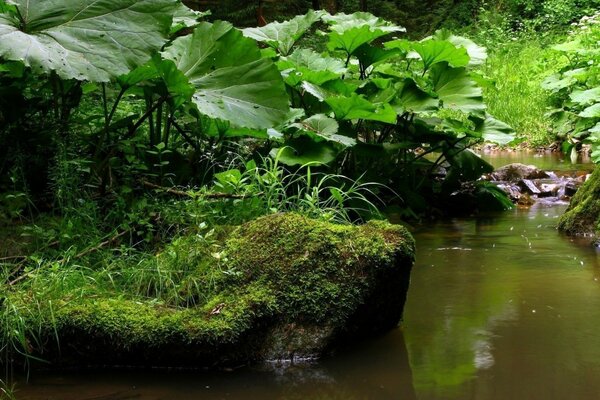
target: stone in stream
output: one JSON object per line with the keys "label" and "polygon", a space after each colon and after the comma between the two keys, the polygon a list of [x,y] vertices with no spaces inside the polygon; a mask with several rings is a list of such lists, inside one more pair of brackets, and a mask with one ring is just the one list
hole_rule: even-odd
{"label": "stone in stream", "polygon": [[517,182],[524,179],[541,179],[550,177],[546,172],[532,165],[527,165],[519,163],[512,163],[496,169],[491,175],[491,179],[495,181],[513,182]]}
{"label": "stone in stream", "polygon": [[[190,270],[188,275],[180,276],[175,288],[182,299],[187,299],[188,303],[175,304],[166,299],[158,301],[132,295],[125,289],[82,296],[76,291],[54,300],[52,309],[26,303],[22,305],[36,321],[44,321],[42,339],[31,344],[43,344],[43,348],[34,348],[34,354],[61,366],[100,365],[212,367],[243,364],[268,360],[299,360],[318,357],[354,338],[380,333],[396,326],[401,318],[409,283],[410,272],[414,259],[414,240],[405,228],[379,221],[370,222],[361,226],[339,225],[291,213],[266,216],[237,227],[224,240],[223,250],[216,256],[205,249],[207,243],[193,235],[182,237],[138,269]],[[59,352],[56,339],[61,343]]]}
{"label": "stone in stream", "polygon": [[564,186],[564,195],[567,196],[571,197],[575,195],[578,189],[578,185],[573,181],[569,182],[567,182]]}
{"label": "stone in stream", "polygon": [[559,191],[561,187],[562,186],[557,183],[543,183],[538,187],[540,188],[540,192],[537,197],[554,197],[558,196]]}
{"label": "stone in stream", "polygon": [[518,187],[520,188],[522,192],[532,195],[539,195],[542,191],[536,186],[532,180],[528,179],[520,179],[518,183]]}

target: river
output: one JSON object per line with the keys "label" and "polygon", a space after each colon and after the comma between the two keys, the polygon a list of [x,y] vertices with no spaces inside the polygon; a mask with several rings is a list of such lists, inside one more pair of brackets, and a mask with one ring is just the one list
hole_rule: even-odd
{"label": "river", "polygon": [[[18,399],[87,400],[288,399],[413,399],[426,400],[449,399],[505,400],[598,399],[600,391],[600,258],[596,250],[588,244],[562,236],[555,229],[557,218],[565,210],[566,204],[540,205],[527,209],[517,209],[496,215],[454,219],[425,225],[414,229],[417,246],[417,261],[414,267],[403,322],[400,327],[380,337],[341,350],[335,355],[312,365],[282,365],[236,369],[232,371],[100,371],[33,373],[28,384],[19,385]],[[543,157],[536,158],[518,159],[550,169],[573,169]],[[497,158],[492,160],[497,166],[507,163]]]}

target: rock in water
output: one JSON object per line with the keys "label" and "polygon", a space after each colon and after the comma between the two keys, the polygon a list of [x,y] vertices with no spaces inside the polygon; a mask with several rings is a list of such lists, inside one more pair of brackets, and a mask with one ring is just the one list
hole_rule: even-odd
{"label": "rock in water", "polygon": [[[254,220],[239,227],[226,239],[222,252],[217,256],[196,260],[189,255],[201,251],[205,243],[190,237],[169,246],[160,254],[168,260],[162,268],[168,270],[169,262],[176,263],[172,270],[182,269],[184,260],[193,259],[195,264],[189,268],[193,273],[176,284],[180,295],[192,299],[190,304],[177,306],[128,294],[126,290],[81,297],[75,296],[54,300],[53,311],[33,308],[32,313],[46,313],[40,317],[47,321],[45,343],[35,353],[59,365],[208,366],[237,365],[271,359],[298,359],[319,357],[343,342],[357,337],[378,333],[394,327],[400,321],[409,283],[410,270],[414,260],[414,240],[405,228],[382,222],[370,222],[361,226],[339,225],[312,219],[296,214],[276,214]],[[51,344],[56,336],[60,342],[60,352]]]}
{"label": "rock in water", "polygon": [[496,181],[511,182],[516,182],[525,179],[531,180],[532,179],[541,179],[550,177],[546,172],[532,165],[527,165],[519,163],[512,163],[496,169],[491,175],[492,180]]}

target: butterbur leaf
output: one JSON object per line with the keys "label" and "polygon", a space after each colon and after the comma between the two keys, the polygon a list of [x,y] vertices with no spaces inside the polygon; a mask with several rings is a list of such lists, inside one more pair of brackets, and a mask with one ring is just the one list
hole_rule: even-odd
{"label": "butterbur leaf", "polygon": [[287,21],[281,22],[272,22],[262,27],[254,28],[247,28],[243,30],[243,35],[258,41],[263,42],[275,49],[282,55],[288,55],[296,41],[302,37],[311,27],[314,23],[320,19],[324,12],[320,11],[314,11],[310,10],[307,14],[298,16]]}
{"label": "butterbur leaf", "polygon": [[229,121],[234,125],[256,129],[262,129],[274,127],[287,120],[289,111],[288,98],[281,75],[271,59],[263,59],[255,41],[245,37],[229,23],[219,21],[214,24],[203,22],[194,31],[192,35],[178,38],[164,51],[163,56],[174,61],[177,66],[187,77],[196,90],[192,100],[198,108],[199,112],[211,117]]}
{"label": "butterbur leaf", "polygon": [[456,186],[458,182],[463,182],[476,180],[484,174],[494,171],[494,167],[469,149],[455,147],[445,151],[446,159],[450,163],[450,168],[447,175],[445,184],[451,187]]}
{"label": "butterbur leaf", "polygon": [[322,19],[330,25],[330,30],[328,46],[330,50],[340,49],[349,54],[353,54],[362,44],[369,43],[378,38],[396,32],[405,32],[404,28],[400,27],[366,12],[359,12],[352,14],[347,14],[341,13],[334,15],[324,15]]}
{"label": "butterbur leaf", "polygon": [[169,94],[169,101],[175,108],[190,100],[195,91],[194,87],[190,83],[188,79],[177,67],[172,60],[163,60],[157,54],[151,61],[137,68],[125,75],[120,76],[117,80],[120,85],[125,89],[136,86],[145,81],[153,81],[156,85],[161,83]]}
{"label": "butterbur leaf", "polygon": [[420,89],[412,79],[408,78],[398,85],[396,89],[398,94],[395,100],[392,104],[398,114],[402,114],[406,111],[417,113],[433,112],[439,109],[440,100],[434,97]]}
{"label": "butterbur leaf", "polygon": [[173,21],[170,33],[174,34],[184,29],[189,28],[193,28],[199,24],[201,19],[211,14],[210,11],[202,12],[190,9],[182,3],[178,3],[177,7],[173,13]]}
{"label": "butterbur leaf", "polygon": [[600,118],[600,103],[596,103],[586,108],[581,112],[577,115],[583,118]]}
{"label": "butterbur leaf", "polygon": [[373,65],[384,61],[399,54],[403,54],[401,50],[392,48],[386,49],[370,45],[371,44],[365,43],[355,50],[354,54],[359,60],[361,64],[365,69]]}
{"label": "butterbur leaf", "polygon": [[556,93],[561,90],[570,87],[578,81],[573,77],[563,77],[559,74],[553,74],[545,79],[541,84],[541,87],[546,90],[551,91]]}
{"label": "butterbur leaf", "polygon": [[334,97],[328,98],[324,101],[332,108],[336,118],[346,120],[361,119],[391,123],[396,123],[396,113],[392,107],[388,104],[374,104],[354,93],[349,97]]}
{"label": "butterbur leaf", "polygon": [[172,13],[178,3],[176,0],[115,0],[109,1],[87,0],[62,0],[58,1],[36,0],[16,0],[12,2],[19,12],[0,14],[0,56],[9,60],[21,61],[27,66],[44,73],[55,71],[61,78],[105,82],[115,77],[126,73],[134,67],[148,61],[152,52],[157,50],[166,43],[172,20]]}
{"label": "butterbur leaf", "polygon": [[469,62],[470,58],[464,48],[458,48],[448,41],[444,40],[436,40],[431,39],[420,42],[414,43],[413,50],[418,53],[424,65],[424,69],[427,70],[434,64],[442,62],[446,62],[449,66],[457,68],[466,66]]}
{"label": "butterbur leaf", "polygon": [[289,166],[304,165],[315,163],[322,164],[327,164],[335,160],[339,152],[334,145],[326,141],[317,142],[307,136],[304,135],[286,142],[284,148],[275,148],[271,151],[270,155],[284,164]]}
{"label": "butterbur leaf", "polygon": [[322,114],[316,114],[298,123],[291,125],[294,127],[325,140],[336,142],[345,146],[353,146],[356,144],[356,140],[347,136],[338,134],[339,127],[338,122],[334,119]]}
{"label": "butterbur leaf", "polygon": [[439,63],[432,67],[430,72],[434,87],[435,92],[443,103],[443,107],[456,110],[484,117],[486,107],[483,101],[481,88],[470,78],[469,74],[465,68],[455,68],[449,67],[447,63]]}
{"label": "butterbur leaf", "polygon": [[302,49],[295,52],[277,63],[279,69],[283,71],[287,71],[286,82],[291,86],[296,86],[304,81],[319,85],[331,80],[340,78],[347,70],[341,60],[329,57],[323,56],[309,49]]}
{"label": "butterbur leaf", "polygon": [[445,40],[451,43],[458,48],[464,48],[467,52],[470,58],[468,65],[471,66],[475,66],[482,65],[487,60],[487,52],[486,48],[478,45],[471,40],[465,37],[453,35],[449,30],[443,29],[437,31],[433,36],[434,39],[439,40]]}
{"label": "butterbur leaf", "polygon": [[511,142],[515,139],[515,132],[509,125],[488,115],[484,119],[478,118],[471,118],[475,125],[475,132],[480,135],[481,138],[487,142],[491,142],[502,145],[505,145]]}
{"label": "butterbur leaf", "polygon": [[578,104],[586,105],[591,103],[600,102],[600,86],[594,88],[586,90],[576,90],[571,93],[570,97],[572,101]]}

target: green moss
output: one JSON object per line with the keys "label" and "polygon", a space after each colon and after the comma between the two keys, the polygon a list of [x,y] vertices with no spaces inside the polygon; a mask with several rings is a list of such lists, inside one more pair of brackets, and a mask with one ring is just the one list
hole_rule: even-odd
{"label": "green moss", "polygon": [[599,236],[600,230],[600,169],[595,169],[590,177],[582,186],[573,197],[569,206],[566,211],[559,220],[558,229],[570,235],[586,235]]}
{"label": "green moss", "polygon": [[[295,346],[324,346],[333,332],[341,331],[363,305],[368,303],[382,283],[403,281],[405,286],[414,255],[414,241],[403,227],[374,221],[359,227],[333,224],[294,214],[277,214],[255,220],[239,227],[225,241],[217,258],[206,248],[196,248],[207,244],[192,238],[183,238],[176,241],[157,256],[129,271],[123,282],[114,284],[111,289],[93,291],[82,290],[85,296],[77,295],[79,288],[53,297],[52,309],[39,300],[36,310],[46,322],[45,337],[49,339],[57,335],[60,342],[67,341],[77,357],[99,357],[107,362],[114,362],[104,353],[116,351],[115,357],[146,350],[167,355],[175,349],[193,348],[220,361],[223,346],[243,347],[247,358],[264,358],[265,354],[247,356],[269,346],[296,352]],[[169,297],[148,297],[170,284],[175,291],[190,290],[188,282],[195,279],[197,283],[193,286],[204,295],[195,302],[184,305],[168,301]],[[390,318],[399,318],[407,287],[387,288],[393,294],[391,303],[377,305],[383,309],[388,306],[395,310]],[[145,295],[133,294],[127,285],[148,286]],[[138,278],[137,274],[153,268],[161,270],[160,275]],[[323,338],[316,345],[315,337]],[[184,297],[195,296],[188,292]],[[373,313],[383,315],[385,311]]]}
{"label": "green moss", "polygon": [[227,254],[232,266],[244,274],[245,279],[263,278],[265,284],[277,292],[279,305],[287,320],[298,320],[319,323],[325,321],[341,322],[363,301],[374,282],[376,269],[392,269],[396,267],[395,262],[399,257],[411,260],[414,256],[414,244],[412,238],[403,227],[394,226],[381,222],[372,222],[360,227],[334,225],[295,214],[279,214],[249,222],[237,230],[227,242]]}

